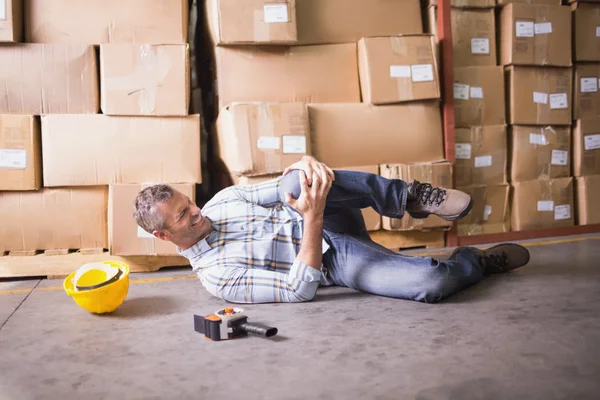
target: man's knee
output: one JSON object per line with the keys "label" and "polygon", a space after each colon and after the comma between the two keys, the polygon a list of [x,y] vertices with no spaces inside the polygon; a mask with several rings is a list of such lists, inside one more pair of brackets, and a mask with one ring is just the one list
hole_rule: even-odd
{"label": "man's knee", "polygon": [[280,182],[279,194],[281,199],[285,200],[286,193],[290,193],[294,199],[298,199],[301,193],[301,189],[299,177],[300,170],[293,170],[282,178]]}
{"label": "man's knee", "polygon": [[426,303],[437,303],[453,294],[456,290],[456,281],[449,276],[441,277],[437,277],[432,279],[426,284],[421,292],[416,300]]}

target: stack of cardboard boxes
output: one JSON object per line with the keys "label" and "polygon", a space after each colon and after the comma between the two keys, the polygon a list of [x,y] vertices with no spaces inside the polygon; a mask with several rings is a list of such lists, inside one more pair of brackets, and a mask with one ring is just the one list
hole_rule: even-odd
{"label": "stack of cardboard boxes", "polygon": [[573,170],[576,181],[577,221],[578,225],[600,224],[600,210],[597,206],[597,199],[600,194],[600,93],[599,89],[600,71],[600,48],[598,44],[600,40],[600,4],[578,2],[571,4],[574,37],[573,38],[573,52],[575,59],[574,101],[573,108]]}
{"label": "stack of cardboard boxes", "polygon": [[[507,139],[505,101],[505,89],[503,68],[497,64],[497,48],[495,16],[494,10],[495,0],[458,0],[451,2],[451,17],[453,41],[454,72],[455,140],[456,151],[455,174],[457,187],[471,195],[474,200],[474,207],[470,214],[458,222],[458,235],[463,236],[506,232],[510,229],[509,212],[509,187],[507,183]],[[437,34],[437,8],[434,2],[429,8],[428,17],[430,30]]]}
{"label": "stack of cardboard boxes", "polygon": [[[423,33],[419,0],[250,0],[243,2],[232,0],[208,0],[205,13],[213,45],[215,90],[219,112],[215,122],[218,153],[237,183],[255,183],[279,175],[288,166],[308,153],[335,169],[350,169],[382,174],[389,177],[414,178],[446,185],[453,181],[450,165],[442,162],[444,157],[439,101],[440,93],[437,58],[432,37]],[[419,221],[381,219],[372,209],[364,210],[368,229],[420,229],[449,226],[438,218]]]}
{"label": "stack of cardboard boxes", "polygon": [[200,115],[189,115],[190,91],[190,70],[188,48],[188,5],[186,0],[129,1],[105,0],[9,0],[0,2],[0,9],[15,29],[11,32],[0,14],[0,41],[8,42],[0,45],[0,128],[0,254],[6,252],[80,249],[84,248],[109,249],[116,255],[139,255],[176,254],[174,245],[154,240],[137,227],[132,214],[134,198],[140,189],[153,183],[172,183],[193,198],[196,183],[201,183],[200,156]]}

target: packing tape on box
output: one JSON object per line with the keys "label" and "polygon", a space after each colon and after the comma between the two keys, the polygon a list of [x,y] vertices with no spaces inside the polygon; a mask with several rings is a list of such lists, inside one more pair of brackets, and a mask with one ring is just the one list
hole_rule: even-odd
{"label": "packing tape on box", "polygon": [[[540,121],[549,119],[551,110],[550,106],[551,82],[551,77],[549,69],[537,69],[533,71],[536,75],[536,87],[540,88],[541,92],[545,95],[545,102],[540,102],[536,103],[537,107],[537,122],[540,123]],[[532,95],[535,97],[535,94]]]}
{"label": "packing tape on box", "polygon": [[534,8],[536,16],[534,23],[534,65],[538,62],[543,65],[548,64],[548,52],[550,47],[549,45],[551,34],[546,31],[544,27],[544,32],[538,32],[538,27],[544,26],[548,24],[552,25],[548,21],[548,7],[544,6]]}
{"label": "packing tape on box", "polygon": [[105,77],[103,83],[106,91],[110,91],[114,90],[119,91],[126,90],[128,96],[137,95],[140,113],[143,115],[152,115],[155,109],[158,89],[162,84],[172,67],[171,59],[162,47],[146,44],[135,46],[135,69],[131,74],[122,76]]}
{"label": "packing tape on box", "polygon": [[274,120],[272,116],[273,108],[278,107],[279,106],[265,103],[261,103],[256,105],[257,115],[257,136],[266,136],[277,137],[278,143],[277,148],[265,149],[259,149],[256,143],[254,149],[258,154],[254,161],[255,163],[261,156],[264,160],[264,167],[271,169],[275,165],[280,164],[280,157],[282,154],[282,147],[281,138],[277,136],[275,131]]}
{"label": "packing tape on box", "polygon": [[254,42],[266,42],[270,41],[271,35],[271,24],[264,22],[264,9],[262,8],[254,10],[253,36]]}
{"label": "packing tape on box", "polygon": [[[400,76],[396,77],[396,79],[398,98],[401,100],[407,100],[412,99],[413,92],[412,88],[413,84],[412,77],[412,73],[409,65],[407,71],[406,76]],[[390,37],[392,52],[397,55],[401,57],[406,57],[408,54],[408,50],[406,46],[402,37]]]}

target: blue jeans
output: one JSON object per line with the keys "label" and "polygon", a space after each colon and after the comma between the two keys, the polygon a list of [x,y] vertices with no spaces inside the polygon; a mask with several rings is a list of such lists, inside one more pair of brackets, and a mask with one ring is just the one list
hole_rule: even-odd
{"label": "blue jeans", "polygon": [[[444,261],[429,257],[414,257],[398,254],[372,241],[366,229],[360,209],[370,207],[383,216],[401,219],[406,209],[408,186],[406,182],[396,179],[387,179],[377,175],[353,171],[334,171],[336,178],[328,195],[324,218],[324,238],[331,247],[323,256],[323,263],[326,268],[325,277],[325,284],[349,287],[360,291],[388,297],[432,303],[442,300],[482,280],[486,275],[477,256],[467,248],[461,249],[452,260]],[[301,192],[298,175],[299,171],[293,171],[282,179],[280,191],[283,199],[284,193],[291,193],[294,198],[298,198]]]}

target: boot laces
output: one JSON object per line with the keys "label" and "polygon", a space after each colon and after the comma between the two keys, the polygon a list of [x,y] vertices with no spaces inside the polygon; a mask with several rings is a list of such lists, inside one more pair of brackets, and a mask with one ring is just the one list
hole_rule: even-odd
{"label": "boot laces", "polygon": [[415,202],[416,201],[421,204],[426,205],[433,205],[440,206],[445,199],[447,194],[446,190],[442,189],[438,187],[432,187],[432,185],[428,183],[423,183],[415,182],[414,191]]}
{"label": "boot laces", "polygon": [[500,272],[505,271],[508,265],[508,256],[503,252],[501,253],[487,254],[481,257],[482,264],[495,269]]}

